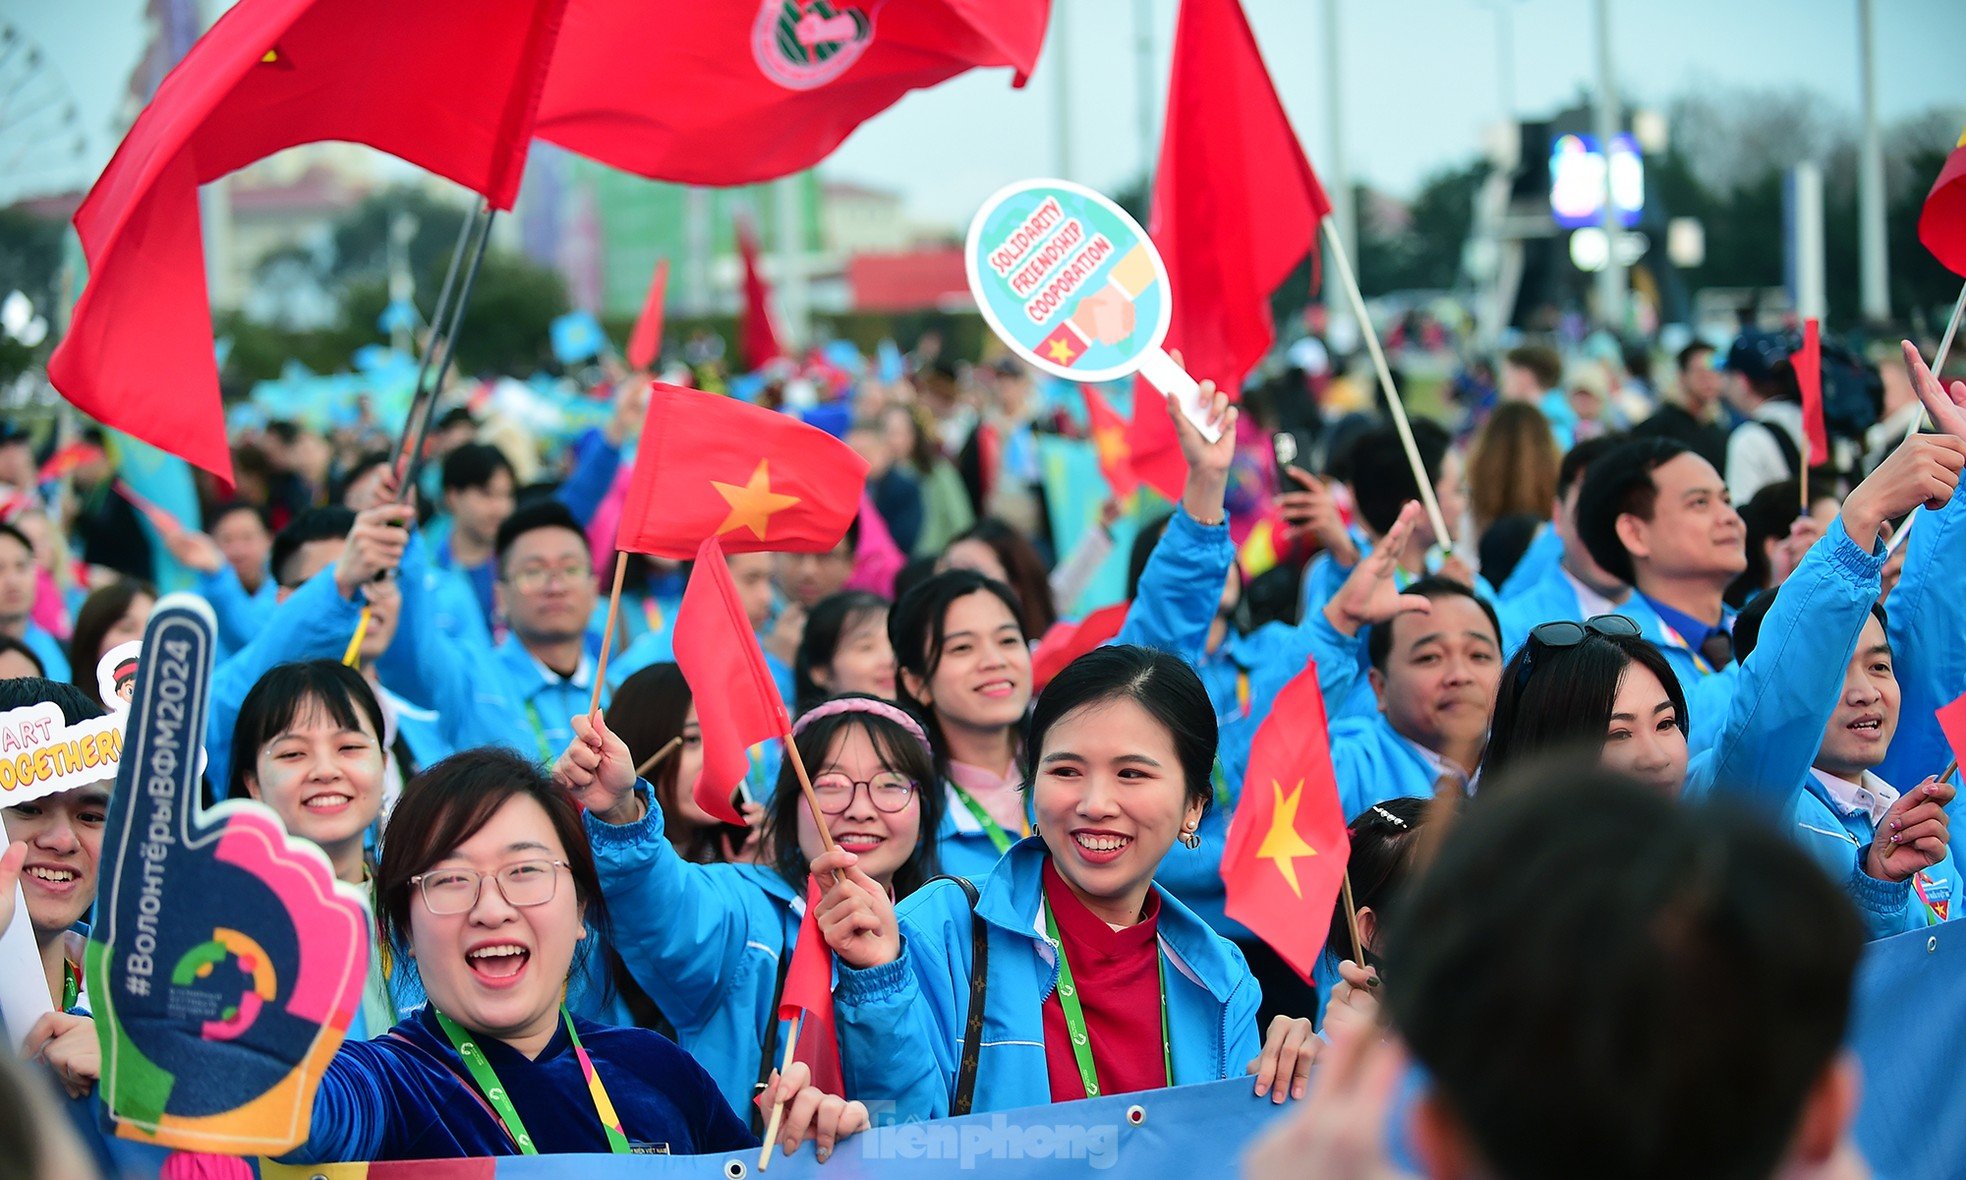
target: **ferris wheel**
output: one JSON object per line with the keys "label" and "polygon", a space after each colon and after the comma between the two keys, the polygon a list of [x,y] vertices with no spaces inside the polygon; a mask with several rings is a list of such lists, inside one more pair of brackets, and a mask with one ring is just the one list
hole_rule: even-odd
{"label": "ferris wheel", "polygon": [[74,99],[40,47],[11,23],[0,22],[0,190],[19,196],[78,183],[86,156],[87,141]]}

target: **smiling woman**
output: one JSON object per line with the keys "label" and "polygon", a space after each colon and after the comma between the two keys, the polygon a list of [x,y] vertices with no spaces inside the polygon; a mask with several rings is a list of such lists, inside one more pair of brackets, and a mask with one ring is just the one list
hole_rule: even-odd
{"label": "smiling woman", "polygon": [[[538,768],[507,752],[478,750],[443,760],[410,782],[391,821],[376,879],[381,926],[394,952],[415,960],[430,1003],[383,1039],[343,1045],[320,1081],[309,1140],[286,1158],[295,1163],[593,1152],[695,1154],[739,1149],[756,1143],[698,1063],[667,1039],[647,1030],[601,1026],[570,1015],[561,999],[576,959],[610,930],[596,871],[577,813]],[[816,1114],[788,1131],[796,1137],[816,1131],[826,1143],[865,1122],[860,1108],[834,1100],[797,1103]],[[788,1092],[804,1089],[802,1068],[781,1082]]]}
{"label": "smiling woman", "polygon": [[[842,966],[836,992],[847,1091],[886,1104],[896,1120],[1009,1108],[1256,1074],[1256,1094],[1300,1098],[1316,1047],[1309,1020],[1276,1018],[1258,1052],[1259,989],[1240,952],[1153,880],[1178,839],[1190,846],[1210,798],[1217,723],[1197,674],[1177,657],[1152,649],[1118,644],[1086,654],[1067,667],[1040,696],[1031,724],[1032,797],[1039,833],[1014,846],[976,887],[975,901],[953,883],[931,883],[894,910],[883,893],[851,878],[834,883],[820,903],[822,924]],[[991,1029],[989,1042],[964,1040],[984,1023]]]}

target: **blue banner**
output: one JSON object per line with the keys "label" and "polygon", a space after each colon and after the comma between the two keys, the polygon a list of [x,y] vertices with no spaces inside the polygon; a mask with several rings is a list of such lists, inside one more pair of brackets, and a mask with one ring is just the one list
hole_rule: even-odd
{"label": "blue banner", "polygon": [[1946,924],[1872,943],[1860,965],[1849,1041],[1862,1065],[1862,1091],[1855,1137],[1877,1180],[1922,1180],[1966,1174],[1966,1077],[1959,1068],[1966,1041],[1966,930]]}

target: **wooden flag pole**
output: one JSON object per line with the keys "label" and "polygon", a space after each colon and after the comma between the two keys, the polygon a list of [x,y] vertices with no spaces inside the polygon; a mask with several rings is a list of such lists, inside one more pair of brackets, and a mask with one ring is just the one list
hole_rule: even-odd
{"label": "wooden flag pole", "polygon": [[[785,1098],[782,1094],[775,1102],[764,1134],[757,1169],[762,1172],[768,1169],[776,1137],[781,1124],[785,1106]],[[792,1021],[778,1073],[780,1080],[784,1077],[793,1062],[805,1015],[802,1009],[798,1016]],[[820,830],[823,834],[826,829],[823,821],[820,825]],[[783,953],[791,953],[789,948]]]}
{"label": "wooden flag pole", "polygon": [[1947,763],[1947,768],[1938,776],[1938,780],[1942,783],[1947,781],[1959,770],[1959,764],[1956,757]]}
{"label": "wooden flag pole", "polygon": [[650,771],[665,760],[667,756],[680,748],[682,739],[680,735],[672,738],[636,768],[636,777],[644,780]]}
{"label": "wooden flag pole", "polygon": [[1382,347],[1368,313],[1359,287],[1332,217],[1328,213],[1320,222],[1333,262],[1373,361],[1378,380],[1407,457],[1424,506],[1434,531],[1436,545],[1452,550],[1451,533],[1440,509],[1432,482],[1418,453],[1403,403],[1394,383]]}
{"label": "wooden flag pole", "polygon": [[1362,969],[1366,967],[1363,945],[1357,918],[1357,910],[1347,868],[1341,880],[1342,899],[1353,952],[1353,962]]}
{"label": "wooden flag pole", "polygon": [[[1962,317],[1962,312],[1966,312],[1966,285],[1962,285],[1961,291],[1950,316],[1931,366],[1932,374],[1944,385],[1943,370]],[[1905,437],[1907,442],[1920,431],[1927,416],[1926,412],[1921,408],[1911,421]]]}
{"label": "wooden flag pole", "polygon": [[605,683],[605,675],[615,629],[628,554],[627,550],[618,550],[617,554],[611,591],[606,626],[595,672],[588,713],[592,714],[598,710],[600,697]]}
{"label": "wooden flag pole", "polygon": [[[837,849],[824,814],[821,809],[807,771],[792,736],[787,732],[781,739],[786,757],[792,766],[815,823],[823,847],[828,853]],[[758,1166],[760,1171],[767,1169],[773,1144],[782,1119],[785,1097],[782,1093],[775,1103],[764,1137]],[[791,1065],[804,1016],[802,1012],[792,1025],[779,1072],[781,1079]]]}

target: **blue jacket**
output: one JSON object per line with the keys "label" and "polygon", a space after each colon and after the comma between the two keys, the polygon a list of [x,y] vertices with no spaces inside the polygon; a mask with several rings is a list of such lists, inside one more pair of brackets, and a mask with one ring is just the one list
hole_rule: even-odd
{"label": "blue jacket", "polygon": [[23,642],[35,655],[41,664],[47,679],[67,682],[71,676],[71,666],[61,643],[54,635],[30,620],[26,626]]}
{"label": "blue jacket", "polygon": [[397,721],[420,767],[452,752],[484,746],[516,744],[523,729],[523,713],[505,692],[501,679],[484,674],[492,659],[488,636],[469,601],[457,598],[464,590],[453,574],[431,567],[423,540],[413,537],[406,550],[397,582],[402,596],[396,635],[389,648],[376,660],[376,676],[385,689],[406,701],[418,712],[398,711]]}
{"label": "blue jacket", "polygon": [[220,657],[245,647],[268,624],[278,604],[278,585],[269,573],[265,575],[258,590],[248,594],[232,565],[222,563],[217,571],[199,574],[194,588],[212,607],[217,624]]}
{"label": "blue jacket", "polygon": [[769,866],[725,864],[700,865],[685,861],[666,837],[662,813],[645,783],[637,785],[649,807],[643,820],[615,826],[586,813],[585,822],[614,926],[614,946],[633,976],[673,1025],[678,1043],[702,1064],[733,1108],[749,1111],[770,1033],[781,1051],[787,1027],[776,1019],[781,969],[795,944],[803,909],[797,891]]}
{"label": "blue jacket", "polygon": [[[1005,851],[999,849],[992,836],[957,795],[954,786],[944,780],[945,800],[942,819],[936,833],[938,859],[941,873],[980,882],[993,872]],[[1024,807],[1027,820],[1031,811],[1028,796]],[[1017,833],[1010,833],[1012,840],[1016,839]]]}
{"label": "blue jacket", "polygon": [[[835,997],[846,1092],[867,1102],[878,1124],[949,1115],[970,996],[972,917],[965,893],[953,882],[936,882],[914,894],[899,906],[903,949],[896,961],[863,971],[840,965]],[[983,1112],[1046,1104],[1052,1100],[1045,1051],[1042,1005],[1057,984],[1057,948],[1041,933],[1043,841],[1035,836],[1018,843],[979,888],[977,914],[987,925],[989,969],[973,1110]],[[1176,1085],[1239,1077],[1260,1049],[1256,1021],[1261,992],[1236,946],[1216,933],[1163,889],[1157,935],[1166,966],[1167,1013]]]}
{"label": "blue jacket", "polygon": [[1504,659],[1512,658],[1526,641],[1530,631],[1543,622],[1558,620],[1581,621],[1583,617],[1580,599],[1559,565],[1551,565],[1538,580],[1519,587],[1514,597],[1505,597],[1496,610],[1500,624]]}
{"label": "blue jacket", "polygon": [[1712,747],[1719,734],[1719,724],[1725,716],[1740,676],[1741,662],[1737,660],[1718,670],[1713,670],[1678,637],[1671,633],[1658,614],[1640,594],[1634,592],[1620,608],[1619,613],[1633,620],[1639,627],[1642,635],[1657,647],[1675,673],[1687,699],[1691,723],[1688,739],[1689,751],[1696,754]]}
{"label": "blue jacket", "polygon": [[1873,878],[1863,869],[1868,847],[1877,835],[1867,812],[1846,810],[1811,773],[1792,810],[1792,836],[1833,879],[1839,882],[1857,905],[1871,939],[1884,938],[1950,919],[1951,905],[1959,900],[1961,873],[1950,851],[1942,861],[1900,883]]}
{"label": "blue jacket", "polygon": [[[502,743],[549,767],[572,741],[571,717],[587,713],[596,667],[594,656],[584,653],[571,678],[549,676],[515,636],[509,635],[493,649],[493,661],[487,670],[510,710],[504,718]],[[603,686],[599,705],[605,710],[611,695]]]}
{"label": "blue jacket", "polygon": [[[1966,644],[1961,644],[1956,595],[1966,579],[1966,498],[1957,494],[1939,513],[1920,509],[1911,535],[1904,543],[1907,551],[1902,575],[1886,604],[1895,668],[1901,691],[1899,726],[1885,760],[1874,772],[1892,786],[1907,790],[1940,771],[1953,755],[1935,719],[1936,710],[1966,693]],[[1961,806],[1956,799],[1953,810],[1956,817]]]}

